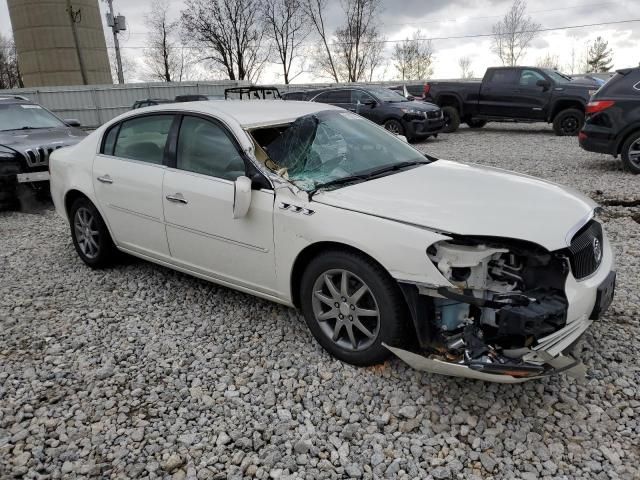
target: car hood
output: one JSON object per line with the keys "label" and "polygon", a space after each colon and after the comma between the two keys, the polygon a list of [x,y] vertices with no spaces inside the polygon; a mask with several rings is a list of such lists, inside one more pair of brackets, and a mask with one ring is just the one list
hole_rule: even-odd
{"label": "car hood", "polygon": [[71,127],[60,127],[56,128],[52,128],[29,130],[0,131],[0,145],[8,147],[21,152],[25,150],[30,149],[47,146],[53,146],[51,147],[74,145],[83,139],[87,134],[83,131],[79,129]]}
{"label": "car hood", "polygon": [[314,196],[313,200],[324,204],[432,229],[442,232],[463,235],[503,237],[533,242],[551,251],[567,247],[573,235],[587,221],[596,205],[592,200],[573,190],[529,176],[517,174],[498,169],[443,160],[438,160],[433,163],[383,177],[329,191],[322,191]]}

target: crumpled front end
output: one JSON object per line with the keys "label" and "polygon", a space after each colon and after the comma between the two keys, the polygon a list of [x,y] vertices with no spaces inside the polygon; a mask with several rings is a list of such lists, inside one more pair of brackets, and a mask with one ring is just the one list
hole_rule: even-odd
{"label": "crumpled front end", "polygon": [[563,372],[575,376],[583,376],[585,371],[581,362],[572,355],[572,348],[593,322],[601,317],[613,299],[615,284],[613,255],[608,241],[599,223],[592,219],[573,236],[567,248],[551,252],[531,243],[488,238],[454,238],[436,243],[428,248],[427,255],[449,284],[440,286],[405,283],[399,283],[410,307],[419,345],[409,349],[388,345],[388,349],[414,368],[430,372],[505,383],[516,383]]}

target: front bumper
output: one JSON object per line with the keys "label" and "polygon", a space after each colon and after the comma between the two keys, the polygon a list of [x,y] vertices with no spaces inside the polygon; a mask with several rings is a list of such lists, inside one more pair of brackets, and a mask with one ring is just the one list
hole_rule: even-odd
{"label": "front bumper", "polygon": [[405,129],[409,137],[418,137],[437,134],[443,130],[444,126],[444,119],[441,115],[439,118],[430,119],[432,118],[423,119],[425,118],[415,119],[404,119]]}

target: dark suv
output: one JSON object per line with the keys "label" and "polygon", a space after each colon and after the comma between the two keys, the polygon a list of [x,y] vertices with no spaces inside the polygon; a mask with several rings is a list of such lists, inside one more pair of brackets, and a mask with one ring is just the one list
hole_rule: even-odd
{"label": "dark suv", "polygon": [[640,174],[640,68],[630,68],[621,70],[594,94],[586,108],[586,121],[579,135],[579,143],[583,149],[594,152],[609,154],[617,158],[619,154],[626,169],[636,174]]}
{"label": "dark suv", "polygon": [[76,120],[62,120],[46,109],[21,97],[0,96],[0,208],[5,208],[14,204],[19,200],[24,204],[28,202],[38,193],[48,194],[49,185],[48,159],[51,152],[56,149],[75,144],[86,136],[85,132],[77,128],[81,124]]}
{"label": "dark suv", "polygon": [[398,135],[403,135],[410,141],[436,135],[443,129],[444,121],[440,108],[434,104],[408,100],[400,94],[386,88],[378,87],[347,87],[316,90],[309,100],[338,106],[359,114]]}

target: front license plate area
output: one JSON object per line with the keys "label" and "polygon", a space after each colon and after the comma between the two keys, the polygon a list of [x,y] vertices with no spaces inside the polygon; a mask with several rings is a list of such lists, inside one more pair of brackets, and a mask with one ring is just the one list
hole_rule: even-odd
{"label": "front license plate area", "polygon": [[597,293],[595,305],[590,317],[590,319],[595,320],[599,319],[609,307],[614,299],[616,279],[616,272],[612,271],[600,285],[597,289]]}

